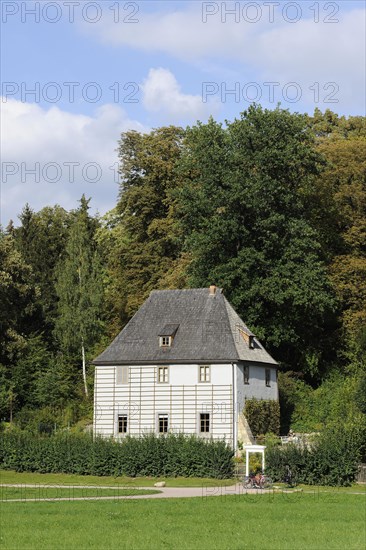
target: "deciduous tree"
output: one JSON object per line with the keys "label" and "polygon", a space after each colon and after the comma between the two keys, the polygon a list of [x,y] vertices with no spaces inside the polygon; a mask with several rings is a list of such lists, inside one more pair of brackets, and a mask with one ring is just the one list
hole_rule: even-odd
{"label": "deciduous tree", "polygon": [[316,150],[304,116],[281,110],[269,111],[253,106],[225,128],[211,120],[206,125],[200,124],[188,131],[184,151],[180,165],[184,184],[180,197],[180,212],[187,248],[193,259],[190,268],[190,283],[195,286],[205,286],[213,282],[223,286],[228,297],[252,329],[263,339],[279,360],[296,370],[302,370],[310,377],[317,377],[325,367],[323,359],[325,322],[333,316],[334,299],[323,260],[317,233],[312,227],[307,212],[306,199],[312,188],[321,160]]}

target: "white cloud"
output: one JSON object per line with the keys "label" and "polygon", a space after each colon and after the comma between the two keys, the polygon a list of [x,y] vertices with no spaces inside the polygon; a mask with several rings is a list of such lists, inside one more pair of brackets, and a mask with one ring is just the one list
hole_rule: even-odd
{"label": "white cloud", "polygon": [[315,24],[311,21],[305,20],[296,25],[291,25],[285,30],[281,27],[270,30],[259,37],[256,56],[266,61],[261,66],[263,74],[275,76],[282,80],[291,78],[296,81],[320,81],[325,82],[334,81],[344,85],[359,85],[364,86],[365,64],[365,39],[364,10],[355,10],[345,14],[338,24],[329,24],[323,23]]}
{"label": "white cloud", "polygon": [[168,53],[177,58],[192,61],[198,58],[226,54],[231,56],[237,54],[236,47],[245,41],[249,40],[254,33],[254,25],[231,24],[230,17],[227,24],[222,24],[220,17],[208,18],[207,24],[202,22],[201,2],[194,6],[190,3],[188,9],[172,12],[168,4],[163,8],[169,12],[157,11],[151,13],[143,12],[144,5],[141,4],[137,23],[132,24],[124,23],[122,28],[120,23],[116,24],[111,13],[93,25],[82,23],[81,27],[85,33],[90,33],[94,34],[105,43],[129,46],[149,53],[154,52]]}
{"label": "white cloud", "polygon": [[364,114],[365,78],[365,41],[364,10],[354,10],[339,16],[339,23],[332,24],[322,23],[315,24],[308,20],[301,21],[299,25],[291,25],[284,34],[281,28],[273,29],[262,36],[259,44],[258,55],[265,57],[266,61],[262,66],[262,76],[284,83],[294,81],[300,85],[309,110],[317,106],[323,110],[327,108],[347,114]]}
{"label": "white cloud", "polygon": [[[218,57],[257,63],[259,59],[262,65],[273,62],[275,58],[286,65],[304,57],[313,64],[318,65],[323,60],[338,68],[339,63],[348,63],[350,54],[356,55],[356,62],[364,58],[365,29],[364,25],[365,9],[359,9],[341,12],[332,19],[340,21],[334,23],[324,22],[327,13],[321,13],[319,23],[314,22],[314,14],[312,10],[303,8],[301,17],[297,23],[290,23],[284,19],[282,8],[275,9],[274,22],[269,22],[269,8],[262,7],[257,23],[251,23],[243,17],[243,13],[239,14],[236,23],[233,16],[226,15],[226,23],[222,21],[224,8],[211,16],[207,16],[206,24],[202,20],[202,2],[195,5],[189,4],[187,9],[173,12],[164,12],[144,13],[142,7],[138,23],[130,24],[125,23],[121,33],[121,25],[113,22],[112,14],[94,25],[84,25],[84,30],[93,33],[105,42],[130,47],[148,52],[162,52],[184,60],[194,60],[198,58],[214,59]],[[247,16],[253,19],[253,13],[247,12]],[[217,8],[220,4],[213,1]],[[291,10],[285,11],[290,16]],[[276,57],[279,52],[281,57]]]}
{"label": "white cloud", "polygon": [[[11,217],[14,221],[27,201],[36,211],[46,205],[59,203],[67,209],[75,208],[82,193],[92,197],[92,207],[102,213],[114,206],[118,189],[117,158],[116,148],[121,132],[132,129],[146,131],[146,127],[134,120],[129,119],[125,111],[116,105],[106,104],[96,110],[93,116],[69,113],[55,106],[47,110],[36,104],[22,102],[14,99],[2,98],[2,134],[6,137],[2,149],[1,221],[5,226]],[[174,75],[167,69],[159,68],[150,70],[141,88],[143,93],[143,104],[146,110],[157,115],[160,123],[172,123],[193,122],[198,118],[203,118],[215,110],[215,103],[203,103],[201,96],[184,94]],[[91,181],[99,176],[99,181]]]}
{"label": "white cloud", "polygon": [[[5,138],[2,148],[2,181],[1,194],[2,212],[1,221],[5,226],[10,218],[16,219],[23,205],[27,202],[36,210],[48,204],[58,203],[67,208],[74,208],[82,193],[93,198],[92,206],[103,213],[113,206],[118,189],[117,183],[118,179],[116,171],[117,155],[115,151],[121,132],[131,129],[144,131],[144,127],[136,121],[130,120],[125,112],[118,106],[108,104],[98,108],[93,116],[68,113],[56,107],[46,110],[35,104],[24,103],[9,98],[2,106],[2,134]],[[100,176],[99,181],[92,181]]]}
{"label": "white cloud", "polygon": [[142,85],[143,95],[143,105],[149,111],[162,114],[164,118],[170,122],[186,120],[190,122],[207,117],[217,111],[218,104],[213,102],[207,103],[203,103],[202,96],[186,94],[182,93],[180,86],[172,72],[163,68],[150,69],[148,76]]}
{"label": "white cloud", "polygon": [[[329,105],[324,106],[352,113],[363,112],[365,88],[365,9],[348,9],[342,4],[340,11],[332,17],[329,9],[320,4],[319,23],[314,22],[314,4],[302,2],[302,16],[298,22],[290,23],[284,19],[282,3],[275,11],[274,22],[269,23],[269,8],[261,4],[261,15],[257,23],[248,23],[241,12],[237,23],[230,14],[223,23],[222,4],[227,9],[235,4],[244,7],[245,3],[227,3],[212,2],[210,9],[217,8],[218,12],[208,17],[206,23],[202,22],[202,5],[210,3],[189,3],[187,8],[175,11],[168,5],[159,12],[145,13],[141,3],[138,24],[123,24],[123,33],[120,26],[106,17],[93,26],[89,25],[87,32],[91,32],[104,42],[120,46],[125,46],[151,54],[159,52],[198,66],[204,63],[206,67],[214,60],[217,68],[221,62],[222,74],[217,70],[216,75],[225,80],[229,63],[235,63],[238,77],[245,83],[254,78],[259,84],[266,81],[279,82],[282,87],[290,82],[297,82],[308,96],[310,103],[315,93],[308,89],[315,82],[319,82],[321,88],[328,82],[336,82],[340,89],[338,94],[339,106]],[[294,18],[295,13],[288,8],[286,17]],[[255,18],[254,12],[247,11],[247,18]],[[336,22],[325,22],[326,17],[340,21]],[[321,103],[327,92],[322,90]]]}

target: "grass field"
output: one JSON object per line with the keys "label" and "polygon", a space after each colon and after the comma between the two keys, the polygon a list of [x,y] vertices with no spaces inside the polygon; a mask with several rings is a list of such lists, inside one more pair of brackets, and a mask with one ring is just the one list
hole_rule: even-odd
{"label": "grass field", "polygon": [[167,548],[174,549],[264,549],[319,550],[352,549],[363,550],[365,546],[365,495],[313,493],[313,494],[296,493],[291,495],[274,494],[210,497],[182,499],[98,501],[1,503],[1,524],[0,547],[7,550],[34,549],[134,549],[138,550]]}
{"label": "grass field", "polygon": [[4,502],[15,499],[20,499],[23,501],[62,498],[72,500],[78,498],[100,498],[104,496],[108,497],[113,496],[119,497],[124,496],[138,496],[150,494],[155,494],[160,492],[159,490],[145,489],[140,489],[132,487],[125,489],[121,488],[115,489],[107,489],[98,487],[90,488],[79,488],[72,486],[39,486],[35,487],[0,487],[0,501]]}
{"label": "grass field", "polygon": [[[303,492],[229,495],[230,489],[222,485],[216,496],[177,499],[77,501],[72,499],[81,496],[122,495],[123,489],[113,490],[111,486],[129,486],[128,493],[137,492],[137,486],[152,486],[156,479],[113,478],[56,474],[40,474],[0,471],[0,483],[19,483],[22,487],[1,487],[7,496],[0,504],[0,549],[7,550],[112,549],[200,549],[234,550],[238,549],[287,550],[364,550],[366,546],[366,487],[360,485],[347,488],[303,487]],[[167,486],[194,487],[216,487],[221,483],[211,479],[167,479]],[[40,498],[65,497],[71,499],[67,501],[39,502]],[[26,488],[23,484],[47,484],[47,487]],[[9,502],[10,498],[21,498],[27,502]],[[82,488],[77,485],[95,485],[93,489]]]}
{"label": "grass field", "polygon": [[25,472],[20,473],[14,471],[0,470],[0,484],[34,484],[38,483],[60,485],[93,485],[114,486],[149,487],[153,487],[154,483],[163,479],[165,480],[168,487],[193,487],[212,486],[216,487],[219,485],[225,486],[234,484],[236,480],[217,480],[209,478],[160,478],[138,477],[134,478],[124,477],[117,477],[119,478],[105,476],[101,477],[95,476],[88,476],[68,474],[45,474]]}

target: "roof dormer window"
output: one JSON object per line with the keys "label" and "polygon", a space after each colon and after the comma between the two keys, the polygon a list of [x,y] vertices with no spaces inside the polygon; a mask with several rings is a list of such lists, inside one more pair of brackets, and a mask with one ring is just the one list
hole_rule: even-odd
{"label": "roof dormer window", "polygon": [[161,347],[171,347],[172,341],[172,337],[170,336],[160,336],[159,341],[160,348]]}
{"label": "roof dormer window", "polygon": [[249,348],[250,349],[254,349],[254,334],[246,327],[239,326],[238,328],[241,338],[245,341]]}
{"label": "roof dormer window", "polygon": [[158,333],[159,339],[159,346],[164,348],[171,347],[176,333],[180,325],[176,324],[168,324],[163,327],[163,329]]}

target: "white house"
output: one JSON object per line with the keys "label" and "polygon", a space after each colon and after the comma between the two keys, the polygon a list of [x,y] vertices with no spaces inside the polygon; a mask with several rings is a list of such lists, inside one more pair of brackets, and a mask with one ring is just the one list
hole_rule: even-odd
{"label": "white house", "polygon": [[157,433],[182,432],[203,437],[224,438],[236,449],[238,439],[249,443],[242,412],[246,398],[278,399],[277,364],[243,322],[223,295],[222,290],[213,286],[209,288],[197,289],[153,291],[135,315],[105,351],[94,360],[95,370],[94,403],[94,433],[122,438],[127,434],[139,436],[144,433],[153,431]]}

